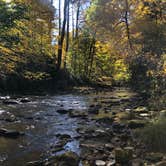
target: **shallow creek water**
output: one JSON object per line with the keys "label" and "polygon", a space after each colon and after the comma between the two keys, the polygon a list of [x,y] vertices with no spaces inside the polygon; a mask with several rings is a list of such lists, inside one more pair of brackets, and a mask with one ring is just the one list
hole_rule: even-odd
{"label": "shallow creek water", "polygon": [[105,102],[112,97],[117,97],[121,99],[129,98],[134,94],[125,90],[116,90],[112,92],[104,92],[94,93],[86,95],[70,94],[55,95],[51,96],[50,95],[44,96],[25,96],[30,98],[31,102],[27,103],[22,103],[14,105],[10,105],[0,104],[0,117],[6,116],[4,114],[10,114],[16,116],[16,121],[12,122],[5,121],[1,118],[0,123],[0,128],[5,128],[7,129],[20,131],[25,133],[25,135],[15,139],[11,139],[3,137],[0,137],[0,166],[21,166],[26,165],[27,162],[39,160],[43,158],[46,158],[51,155],[56,155],[54,154],[58,152],[50,152],[50,149],[60,141],[57,135],[60,134],[66,134],[71,136],[71,140],[67,142],[64,147],[64,151],[69,150],[75,152],[79,154],[81,150],[79,146],[79,142],[77,138],[79,135],[76,130],[79,126],[90,125],[95,122],[88,120],[77,118],[72,118],[67,114],[59,114],[56,110],[62,109],[70,111],[71,110],[77,110],[84,111],[88,110],[89,106],[97,99],[104,100]]}

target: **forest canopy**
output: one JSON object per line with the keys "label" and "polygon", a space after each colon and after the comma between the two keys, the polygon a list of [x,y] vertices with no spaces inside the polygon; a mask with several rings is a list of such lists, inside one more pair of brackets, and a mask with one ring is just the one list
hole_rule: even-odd
{"label": "forest canopy", "polygon": [[[72,0],[56,1],[56,6],[52,6],[53,1],[35,0],[14,0],[8,1],[0,0],[0,61],[1,89],[7,88],[14,85],[6,85],[8,79],[14,81],[23,80],[23,83],[29,81],[36,81],[58,79],[57,73],[63,71],[68,75],[67,79],[73,79],[79,82],[102,82],[109,79],[112,85],[117,85],[130,84],[142,93],[150,95],[152,98],[158,94],[164,95],[165,91],[166,63],[166,49],[165,45],[166,41],[166,4],[165,0],[81,0]],[[17,83],[15,86],[18,87]]]}

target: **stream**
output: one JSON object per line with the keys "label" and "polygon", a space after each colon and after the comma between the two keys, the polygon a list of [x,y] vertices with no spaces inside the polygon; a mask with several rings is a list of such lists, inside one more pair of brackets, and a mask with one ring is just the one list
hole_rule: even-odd
{"label": "stream", "polygon": [[[80,138],[80,134],[77,129],[86,126],[93,126],[96,121],[94,120],[96,115],[88,115],[88,118],[84,118],[83,116],[74,116],[76,117],[69,116],[70,111],[84,112],[86,116],[86,114],[91,107],[100,101],[104,105],[103,109],[107,110],[107,112],[115,111],[121,109],[127,109],[130,107],[128,101],[136,94],[127,89],[116,89],[112,91],[107,91],[83,93],[74,93],[60,94],[41,96],[23,96],[19,97],[11,96],[9,97],[1,96],[0,113],[0,128],[4,128],[8,130],[12,130],[22,132],[26,134],[17,138],[9,138],[0,136],[0,166],[23,166],[32,161],[36,161],[48,158],[48,157],[63,153],[66,151],[71,151],[77,153],[79,156],[81,152],[80,142],[79,139]],[[5,104],[2,102],[8,98],[12,98],[19,103],[12,104]],[[65,138],[67,138],[62,147],[58,150],[56,146]],[[110,107],[110,101],[116,103],[123,100],[122,104],[113,104]],[[20,102],[22,98],[27,98],[31,101],[24,102]]]}

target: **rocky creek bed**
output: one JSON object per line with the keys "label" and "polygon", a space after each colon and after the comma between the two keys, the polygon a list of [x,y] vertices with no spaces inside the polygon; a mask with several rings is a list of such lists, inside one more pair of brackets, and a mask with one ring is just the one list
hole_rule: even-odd
{"label": "rocky creek bed", "polygon": [[143,128],[156,113],[147,110],[143,103],[142,98],[128,88],[116,88],[112,90],[107,90],[97,91],[93,89],[87,89],[76,90],[76,92],[42,96],[0,96],[0,165],[3,166],[43,166],[110,166],[117,165],[132,166],[151,165],[166,166],[165,154],[149,152],[144,144],[139,140],[135,134],[135,130]]}

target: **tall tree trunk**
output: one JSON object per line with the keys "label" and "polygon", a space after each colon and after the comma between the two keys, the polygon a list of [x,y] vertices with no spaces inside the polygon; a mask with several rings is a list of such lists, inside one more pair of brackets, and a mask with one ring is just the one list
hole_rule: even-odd
{"label": "tall tree trunk", "polygon": [[124,18],[125,20],[126,28],[126,32],[129,44],[131,50],[132,48],[133,50],[131,39],[130,35],[131,37],[130,32],[129,23],[128,19],[129,13],[129,7],[128,0],[125,0],[125,11],[126,9]]}
{"label": "tall tree trunk", "polygon": [[62,61],[62,53],[63,45],[65,34],[66,23],[67,19],[67,14],[66,16],[67,12],[67,8],[68,0],[65,0],[64,3],[64,17],[62,27],[62,31],[61,29],[58,45],[58,56],[57,69],[58,71],[61,67]]}
{"label": "tall tree trunk", "polygon": [[[78,34],[79,24],[79,18],[80,14],[81,0],[78,0],[77,5],[76,17],[75,30],[75,34],[74,38],[75,42],[74,40],[76,47],[77,45],[77,50],[78,52],[79,44]],[[78,53],[74,52],[73,56],[72,60],[73,58],[73,62],[74,64],[73,65],[74,73],[76,73],[76,66],[77,68],[76,64],[77,58],[77,54]]]}
{"label": "tall tree trunk", "polygon": [[79,22],[80,8],[81,3],[80,0],[78,0],[77,6],[76,19],[76,27],[75,38],[79,37],[78,36]]}
{"label": "tall tree trunk", "polygon": [[69,33],[70,19],[70,0],[68,0],[67,9],[67,23],[66,36],[66,47],[65,51],[64,64],[64,68],[66,68],[66,60],[68,52],[69,46]]}
{"label": "tall tree trunk", "polygon": [[61,0],[59,0],[59,38],[61,34]]}
{"label": "tall tree trunk", "polygon": [[72,5],[72,40],[74,40],[75,30],[74,17],[74,11],[73,2]]}
{"label": "tall tree trunk", "polygon": [[95,37],[96,35],[96,31],[95,33],[92,40],[90,47],[89,54],[90,64],[88,74],[89,78],[91,75],[93,65],[95,50],[95,45],[96,41]]}

